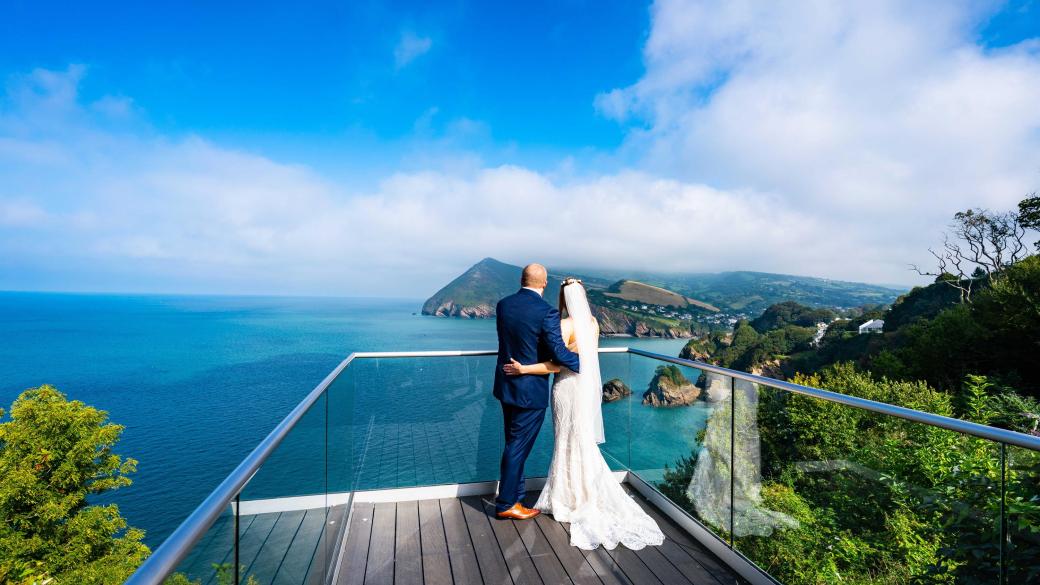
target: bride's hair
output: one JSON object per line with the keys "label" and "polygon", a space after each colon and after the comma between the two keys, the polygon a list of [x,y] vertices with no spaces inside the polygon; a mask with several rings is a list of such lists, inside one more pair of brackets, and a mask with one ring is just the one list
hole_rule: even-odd
{"label": "bride's hair", "polygon": [[565,295],[565,287],[571,284],[583,284],[581,280],[573,277],[566,277],[563,281],[560,287],[558,307],[561,318],[565,318],[568,316]]}

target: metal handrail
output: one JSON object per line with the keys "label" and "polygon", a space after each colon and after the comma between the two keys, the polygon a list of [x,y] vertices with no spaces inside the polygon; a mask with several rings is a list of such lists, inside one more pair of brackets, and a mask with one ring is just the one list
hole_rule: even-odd
{"label": "metal handrail", "polygon": [[157,585],[174,571],[193,546],[206,532],[251,479],[260,467],[310,408],[340,374],[355,358],[357,354],[351,354],[345,359],[312,390],[253,450],[144,562],[127,581],[124,585]]}
{"label": "metal handrail", "polygon": [[929,425],[997,442],[1017,446],[1040,452],[1040,437],[1033,436],[958,419],[911,409],[774,379],[738,371],[698,361],[672,357],[633,348],[628,348],[629,353],[723,375],[790,392],[814,397],[820,399]]}
{"label": "metal handrail", "polygon": [[[236,497],[282,441],[350,363],[358,359],[438,357],[469,357],[498,355],[496,350],[461,350],[457,351],[353,352],[330,373],[291,411],[141,565],[124,585],[158,585],[175,570],[178,565]],[[698,361],[673,357],[628,347],[599,347],[599,353],[627,353],[719,374],[774,388],[929,425],[1002,443],[1040,451],[1040,438],[1015,432],[855,397],[738,371]]]}
{"label": "metal handrail", "polygon": [[[127,581],[124,585],[156,585],[175,571],[176,567],[187,555],[193,546],[215,522],[304,415],[348,365],[355,359],[419,357],[457,357],[498,355],[496,350],[461,350],[453,351],[371,352],[353,352],[345,359],[292,410],[214,490],[142,564]],[[628,348],[601,348],[600,353],[624,353]]]}

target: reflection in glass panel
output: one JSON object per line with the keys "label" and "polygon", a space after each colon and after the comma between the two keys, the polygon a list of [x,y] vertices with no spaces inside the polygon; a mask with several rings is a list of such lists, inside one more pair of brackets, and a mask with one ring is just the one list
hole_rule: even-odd
{"label": "reflection in glass panel", "polygon": [[[684,495],[695,516],[724,537],[730,532],[733,517],[732,498],[733,458],[742,454],[735,451],[732,440],[733,406],[732,392],[733,379],[727,376],[704,371],[698,381],[704,400],[712,409],[700,438],[700,448],[695,458],[691,459],[692,469]],[[676,471],[684,471],[682,467]]]}
{"label": "reflection in glass panel", "polygon": [[631,355],[626,353],[603,353],[599,355],[603,390],[602,412],[606,442],[601,445],[601,451],[611,469],[618,470],[627,468],[630,464],[631,411],[633,403],[637,403],[640,399],[638,395],[634,395],[630,383],[631,378],[630,373]]}
{"label": "reflection in glass panel", "polygon": [[643,480],[654,485],[665,495],[721,535],[728,535],[730,523],[730,474],[731,378],[639,356],[632,356],[629,382],[633,392],[631,411],[631,470]]}
{"label": "reflection in glass panel", "polygon": [[290,431],[241,492],[239,499],[239,566],[240,582],[269,583],[303,584],[310,580],[323,578],[329,566],[326,536],[331,518],[327,489],[327,394],[323,394],[310,408]]}
{"label": "reflection in glass panel", "polygon": [[[736,459],[734,492],[747,494],[735,507],[734,546],[779,581],[792,584],[836,581],[857,583],[958,582],[997,583],[999,578],[999,446],[993,442],[840,404],[764,387],[737,384],[737,448],[754,454],[756,441],[762,460],[749,456]],[[949,396],[915,384],[874,380],[851,370],[834,373],[829,380],[804,380],[814,385],[869,397],[903,401],[944,414],[950,413]],[[757,414],[757,438],[739,413]]]}
{"label": "reflection in glass panel", "polygon": [[1040,453],[1018,447],[1008,446],[1006,450],[1006,508],[1007,546],[1006,552],[1007,568],[1007,583],[1029,583],[1040,582]]}
{"label": "reflection in glass panel", "polygon": [[[356,390],[353,403],[355,468],[357,472],[357,489],[364,490],[490,481],[498,478],[503,437],[501,408],[492,391],[496,362],[495,356],[472,356],[466,357],[364,358],[353,362]],[[548,417],[528,462],[527,476],[545,475],[551,450],[551,424]]]}
{"label": "reflection in glass panel", "polygon": [[232,569],[234,560],[235,534],[234,507],[229,505],[204,535],[198,540],[185,558],[171,575],[164,580],[165,585],[183,585],[195,583],[208,583],[231,584],[233,577]]}

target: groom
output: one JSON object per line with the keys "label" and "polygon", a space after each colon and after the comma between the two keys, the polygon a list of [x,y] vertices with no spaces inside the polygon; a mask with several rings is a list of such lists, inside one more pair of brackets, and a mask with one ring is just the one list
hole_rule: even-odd
{"label": "groom", "polygon": [[530,264],[523,269],[520,291],[502,299],[496,307],[499,346],[493,394],[501,402],[504,422],[505,445],[501,461],[501,476],[498,495],[495,502],[497,516],[501,518],[526,519],[536,516],[540,512],[525,507],[520,502],[525,493],[524,465],[542,425],[550,394],[548,375],[505,376],[501,367],[514,359],[523,365],[551,361],[567,367],[575,372],[579,371],[579,356],[568,350],[562,338],[560,326],[560,313],[542,298],[547,282],[547,270],[540,264]]}

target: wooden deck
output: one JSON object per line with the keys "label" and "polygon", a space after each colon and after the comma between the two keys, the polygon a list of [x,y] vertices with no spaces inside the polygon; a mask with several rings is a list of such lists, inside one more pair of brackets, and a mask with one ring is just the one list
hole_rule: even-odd
{"label": "wooden deck", "polygon": [[[337,585],[551,585],[564,584],[591,585],[727,585],[747,583],[636,492],[628,491],[659,524],[667,537],[662,546],[633,551],[621,546],[613,550],[584,551],[569,545],[568,526],[543,515],[527,522],[494,519],[493,508],[486,498],[477,496],[449,499],[385,503],[355,503],[348,537],[344,545]],[[531,492],[529,501],[538,494]]]}
{"label": "wooden deck", "polygon": [[[337,506],[329,510],[317,509],[245,515],[240,518],[239,559],[243,584],[249,576],[255,578],[258,583],[276,585],[321,585],[324,566],[331,557],[335,534],[333,530],[322,531],[326,522],[340,520],[345,517],[345,507]],[[219,585],[217,566],[233,567],[234,555],[234,522],[231,515],[224,515],[216,522],[176,571],[201,585]]]}

